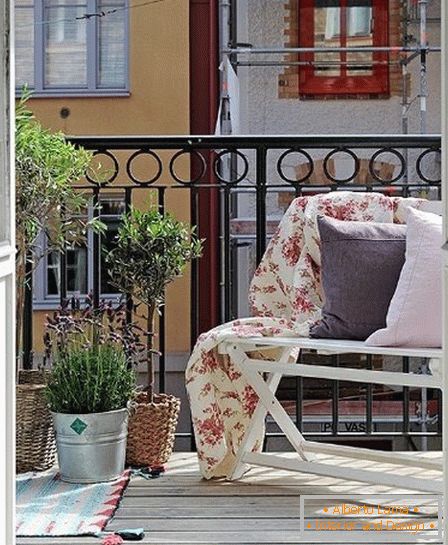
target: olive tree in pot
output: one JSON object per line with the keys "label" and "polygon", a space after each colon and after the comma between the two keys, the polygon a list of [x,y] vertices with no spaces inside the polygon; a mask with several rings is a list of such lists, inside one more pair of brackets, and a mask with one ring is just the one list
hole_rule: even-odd
{"label": "olive tree in pot", "polygon": [[140,351],[139,335],[134,324],[127,322],[125,308],[119,307],[114,310],[110,304],[101,303],[96,309],[88,301],[87,306],[81,310],[79,304],[74,304],[71,309],[67,304],[51,318],[47,318],[45,337],[46,354],[52,365],[46,389],[46,396],[53,416],[61,478],[66,482],[86,483],[114,480],[123,472],[125,464],[128,412],[128,404],[135,393],[135,373],[132,367]]}
{"label": "olive tree in pot", "polygon": [[147,326],[146,338],[147,386],[132,405],[129,420],[129,431],[127,451],[127,462],[131,465],[159,466],[167,462],[171,455],[180,407],[180,400],[172,395],[154,394],[154,358],[157,353],[153,346],[155,313],[164,302],[165,287],[182,274],[186,266],[192,259],[200,257],[202,253],[202,242],[197,236],[194,228],[177,220],[171,214],[161,214],[158,210],[140,211],[132,207],[127,214],[123,215],[115,246],[107,256],[108,265],[112,283],[123,293],[131,297],[134,302],[146,305],[147,312],[145,317]]}
{"label": "olive tree in pot", "polygon": [[[90,167],[93,154],[68,142],[62,133],[54,133],[41,125],[26,105],[30,95],[26,90],[16,107],[15,153],[16,195],[16,228],[17,330],[17,353],[20,360],[23,354],[22,341],[25,333],[24,314],[26,288],[31,286],[33,271],[41,259],[50,253],[62,252],[85,243],[89,228],[100,233],[106,227],[96,218],[89,220],[86,213],[90,197],[88,193],[76,189],[75,184],[79,182]],[[41,242],[45,234],[45,245]]]}
{"label": "olive tree in pot", "polygon": [[[32,274],[40,260],[52,252],[59,253],[85,242],[88,228],[101,232],[105,226],[96,219],[89,221],[85,214],[89,201],[89,195],[77,190],[74,185],[81,179],[92,160],[92,153],[65,141],[63,133],[55,133],[45,128],[37,121],[27,105],[29,94],[26,90],[16,107],[15,142],[16,211],[16,333],[17,373],[16,400],[16,471],[21,472],[47,469],[54,464],[56,454],[52,421],[44,395],[45,373],[32,368],[33,364],[28,332],[33,326],[24,319],[32,311]],[[26,347],[23,339],[27,339]]]}

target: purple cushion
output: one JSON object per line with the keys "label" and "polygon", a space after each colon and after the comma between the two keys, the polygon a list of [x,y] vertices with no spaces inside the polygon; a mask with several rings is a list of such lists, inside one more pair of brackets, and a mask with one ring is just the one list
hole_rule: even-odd
{"label": "purple cushion", "polygon": [[388,307],[395,290],[405,258],[406,234],[406,226],[389,223],[357,222],[344,221],[322,216],[317,219],[321,240],[321,277],[324,294],[324,304],[321,321],[312,327],[310,333],[311,337],[364,340],[375,331],[385,326]]}

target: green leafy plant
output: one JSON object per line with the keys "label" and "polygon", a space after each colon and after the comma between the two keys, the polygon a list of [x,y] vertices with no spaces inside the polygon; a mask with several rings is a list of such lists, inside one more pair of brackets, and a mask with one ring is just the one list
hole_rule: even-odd
{"label": "green leafy plant", "polygon": [[[55,251],[63,252],[68,249],[84,243],[89,227],[98,232],[104,231],[104,225],[96,219],[89,221],[86,214],[90,196],[74,186],[84,175],[92,160],[92,153],[68,143],[62,133],[54,133],[42,126],[27,107],[27,100],[31,94],[25,90],[16,108],[15,156],[16,188],[16,241],[17,253],[16,264],[17,286],[17,325],[18,355],[21,347],[25,285],[37,264],[47,253]],[[47,234],[47,243],[45,248],[36,244],[41,233]]]}
{"label": "green leafy plant", "polygon": [[153,399],[154,372],[153,357],[154,353],[153,345],[154,313],[164,302],[165,287],[182,274],[186,266],[192,259],[200,257],[202,253],[202,242],[197,236],[194,228],[179,221],[170,214],[163,215],[158,210],[140,211],[132,207],[129,212],[123,215],[115,246],[106,256],[111,281],[121,292],[130,296],[135,300],[147,306],[147,360],[148,382],[147,388],[149,399]]}
{"label": "green leafy plant", "polygon": [[51,409],[56,412],[74,414],[80,414],[102,412],[124,408],[135,393],[135,373],[133,369],[145,347],[140,341],[141,328],[136,324],[127,320],[124,306],[113,307],[111,303],[101,302],[97,308],[88,296],[86,303],[81,307],[80,301],[73,298],[64,302],[60,309],[46,320],[44,339],[46,361],[52,363],[46,394]]}
{"label": "green leafy plant", "polygon": [[96,413],[110,411],[125,408],[133,394],[135,386],[135,372],[128,367],[125,350],[105,344],[83,349],[71,350],[62,356],[55,359],[46,388],[46,396],[52,411],[60,413],[77,414]]}

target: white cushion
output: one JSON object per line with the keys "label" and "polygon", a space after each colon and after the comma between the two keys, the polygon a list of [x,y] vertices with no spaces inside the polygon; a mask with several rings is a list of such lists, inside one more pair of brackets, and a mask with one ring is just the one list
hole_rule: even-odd
{"label": "white cushion", "polygon": [[407,220],[406,249],[405,263],[401,272],[395,292],[390,303],[386,319],[386,328],[374,332],[366,341],[366,345],[377,346],[439,347],[442,343],[442,218],[435,214],[410,208]]}

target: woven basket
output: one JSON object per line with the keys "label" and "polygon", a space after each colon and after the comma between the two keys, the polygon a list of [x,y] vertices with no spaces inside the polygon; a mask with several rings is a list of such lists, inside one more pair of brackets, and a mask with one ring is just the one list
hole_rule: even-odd
{"label": "woven basket", "polygon": [[131,406],[129,418],[126,461],[128,465],[137,466],[160,466],[165,464],[169,459],[172,453],[180,407],[180,399],[170,395],[162,394],[155,394],[153,403],[148,403],[147,394],[142,392]]}
{"label": "woven basket", "polygon": [[36,370],[19,370],[18,384],[16,386],[16,469],[18,473],[29,471],[38,471],[48,469],[54,465],[56,457],[56,448],[52,418],[44,394],[48,373]]}

